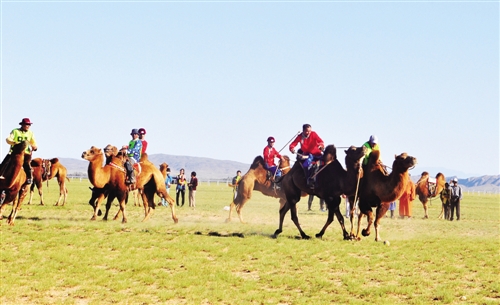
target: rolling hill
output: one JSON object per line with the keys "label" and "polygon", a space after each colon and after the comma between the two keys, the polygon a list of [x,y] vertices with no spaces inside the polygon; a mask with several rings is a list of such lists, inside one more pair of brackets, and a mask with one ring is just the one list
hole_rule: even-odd
{"label": "rolling hill", "polygon": [[[241,170],[243,174],[248,171],[250,164],[227,160],[222,160],[200,157],[181,156],[164,154],[153,154],[148,157],[157,166],[164,162],[168,164],[171,169],[173,175],[177,174],[181,168],[184,168],[188,177],[192,171],[197,171],[197,176],[201,181],[212,180],[222,180],[235,176],[237,170]],[[466,190],[482,191],[489,192],[500,193],[500,175],[491,176],[490,174],[478,177],[472,177],[463,179],[459,178],[459,184]],[[69,176],[87,176],[88,161],[71,158],[59,158],[60,162],[67,168]],[[412,175],[412,180],[416,182],[420,176]],[[446,176],[447,181],[457,176]]]}

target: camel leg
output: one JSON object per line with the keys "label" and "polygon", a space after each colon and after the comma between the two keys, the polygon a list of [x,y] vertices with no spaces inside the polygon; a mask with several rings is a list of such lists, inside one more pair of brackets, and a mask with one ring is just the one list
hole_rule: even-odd
{"label": "camel leg", "polygon": [[32,202],[34,191],[35,183],[33,183],[30,188],[30,194],[29,199],[27,204],[30,205]]}
{"label": "camel leg", "polygon": [[328,208],[328,215],[327,220],[320,232],[315,235],[316,238],[322,238],[322,237],[326,231],[326,230],[333,221],[334,219],[334,208],[333,206],[334,204],[328,200],[325,200],[326,204]]}
{"label": "camel leg", "polygon": [[373,212],[371,208],[364,213],[367,217],[367,221],[368,221],[366,229],[363,229],[362,231],[362,235],[365,236],[365,237],[370,235],[371,231],[371,225],[373,224],[374,218]]}
{"label": "camel leg", "polygon": [[142,197],[145,210],[146,213],[144,219],[141,221],[143,222],[149,219],[152,214],[154,210],[155,205],[154,200],[154,192],[153,194],[148,196],[145,192],[142,192]]}
{"label": "camel leg", "polygon": [[234,208],[235,210],[235,205],[234,200],[233,200],[230,205],[229,208],[229,213],[228,218],[224,221],[227,223],[231,222],[232,218],[232,213]]}
{"label": "camel leg", "polygon": [[444,215],[444,204],[442,204],[442,208],[440,213],[438,217],[438,219],[443,219]]}
{"label": "camel leg", "polygon": [[[113,199],[114,201],[115,196],[111,195],[109,195],[106,204],[106,210],[104,215],[103,220],[107,221],[108,219],[109,210],[110,210]],[[120,210],[116,216],[117,217],[119,216]]]}
{"label": "camel leg", "polygon": [[164,197],[163,197],[168,203],[171,209],[171,213],[174,223],[178,223],[178,219],[176,215],[175,208],[175,200],[167,193],[166,192]]}
{"label": "camel leg", "polygon": [[423,219],[428,219],[428,202],[426,201],[427,202],[423,203],[424,212],[424,216]]}
{"label": "camel leg", "polygon": [[280,217],[279,218],[279,227],[275,232],[273,236],[275,239],[282,231],[282,230],[284,218],[286,214],[290,208],[290,206],[287,201],[284,206],[281,209],[280,207],[279,213]]}
{"label": "camel leg", "polygon": [[309,236],[302,230],[298,219],[297,210],[296,204],[293,204],[290,209],[291,213],[291,218],[294,223],[299,231],[302,238],[305,239],[310,239],[310,236]]}
{"label": "camel leg", "polygon": [[[334,212],[337,217],[339,223],[341,227],[343,234],[343,239],[346,240],[350,240],[350,235],[347,231],[345,227],[344,218],[341,211],[340,212],[340,207],[338,204],[335,209]],[[340,202],[339,203],[340,205]]]}
{"label": "camel leg", "polygon": [[22,201],[23,201],[27,193],[27,186],[25,185],[23,186],[22,186],[21,190],[14,200],[12,210],[9,216],[7,221],[8,225],[13,226],[14,226],[15,219],[19,210],[21,210]]}
{"label": "camel leg", "polygon": [[361,230],[361,225],[362,219],[365,214],[364,214],[360,212],[359,216],[358,214],[357,230],[356,234],[354,238],[354,239],[359,240],[361,240],[360,232]]}
{"label": "camel leg", "polygon": [[376,234],[375,241],[379,241],[381,240],[380,235],[380,224],[381,220],[384,216],[386,213],[388,209],[388,205],[384,205],[386,204],[379,206],[376,211],[376,218],[374,224],[375,232]]}
{"label": "camel leg", "polygon": [[125,209],[125,199],[123,198],[120,202],[120,208],[119,213],[118,211],[116,218],[119,215],[120,211],[121,211],[123,215],[122,222],[123,223],[127,223],[127,219]]}

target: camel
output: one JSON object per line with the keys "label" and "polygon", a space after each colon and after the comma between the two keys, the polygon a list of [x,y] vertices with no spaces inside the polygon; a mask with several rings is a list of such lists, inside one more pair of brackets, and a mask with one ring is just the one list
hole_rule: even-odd
{"label": "camel", "polygon": [[[409,179],[408,170],[416,165],[417,159],[405,153],[395,156],[392,168],[392,172],[388,175],[384,174],[384,170],[380,161],[379,162],[380,151],[373,150],[371,154],[367,165],[363,174],[363,178],[361,182],[359,194],[359,203],[360,215],[358,218],[358,226],[356,239],[360,239],[359,233],[361,224],[362,215],[366,215],[368,219],[368,223],[367,228],[362,230],[362,236],[369,236],[372,223],[374,223],[376,234],[375,241],[380,241],[380,222],[389,208],[390,202],[394,201],[400,198],[404,191]],[[375,223],[372,207],[376,207]]]}
{"label": "camel", "polygon": [[[445,181],[445,176],[441,173],[437,174],[434,182],[432,184],[428,172],[424,171],[421,176],[421,177],[416,184],[416,188],[415,190],[416,194],[423,205],[424,211],[424,219],[428,219],[428,202],[433,198],[439,195],[443,189],[445,185],[446,179]],[[440,216],[442,216],[443,210]]]}
{"label": "camel", "polygon": [[21,209],[21,205],[29,189],[26,183],[26,174],[23,168],[25,153],[25,149],[30,145],[28,141],[24,141],[13,146],[11,153],[5,157],[0,166],[0,220],[3,219],[3,212],[7,204],[12,203],[12,210],[8,218],[7,223],[12,226],[14,226],[15,219],[19,210]]}
{"label": "camel", "polygon": [[[269,179],[268,172],[265,166],[265,162],[262,156],[257,156],[252,163],[249,170],[242,177],[238,185],[236,196],[230,204],[229,217],[225,220],[230,223],[233,210],[236,209],[240,222],[244,223],[242,215],[242,209],[246,202],[248,202],[251,198],[253,189],[259,191],[263,194],[270,197],[279,198],[280,206],[280,210],[286,201],[286,200],[283,190],[280,188],[276,188],[273,182]],[[278,168],[282,171],[282,175],[285,176],[290,170],[290,160],[288,156],[282,156],[278,164]]]}
{"label": "camel", "polygon": [[[158,169],[148,160],[146,154],[145,159],[141,165],[142,171],[137,177],[137,181],[135,185],[129,186],[125,184],[125,170],[123,166],[124,157],[119,153],[115,156],[111,156],[111,161],[103,167],[104,157],[102,150],[93,146],[90,149],[82,153],[82,158],[89,161],[88,174],[90,182],[98,189],[105,189],[108,193],[108,197],[106,205],[106,211],[103,219],[107,221],[108,212],[115,197],[119,202],[120,208],[114,219],[117,219],[120,214],[123,214],[122,223],[126,223],[127,221],[125,210],[125,205],[129,189],[138,188],[142,196],[145,212],[145,216],[143,222],[147,220],[155,207],[154,198],[155,194],[166,199],[170,203],[172,211],[172,217],[175,223],[178,222],[173,205],[174,201],[167,193],[163,181],[162,175]],[[98,203],[94,207],[94,220],[98,207]]]}
{"label": "camel", "polygon": [[280,210],[279,227],[274,234],[276,238],[282,231],[284,217],[289,209],[291,212],[291,218],[299,231],[302,238],[307,239],[311,238],[301,229],[298,218],[296,204],[300,200],[302,192],[314,195],[325,200],[328,208],[328,217],[326,222],[322,229],[316,236],[318,239],[322,237],[336,215],[343,232],[344,239],[349,239],[349,235],[345,228],[343,216],[339,209],[342,193],[354,193],[359,169],[361,165],[361,161],[365,153],[365,148],[362,147],[358,148],[351,146],[346,152],[346,160],[347,172],[342,166],[337,158],[336,149],[335,145],[329,145],[324,149],[323,160],[324,164],[316,173],[316,184],[313,190],[307,186],[306,178],[301,162],[295,162],[290,172],[283,177],[282,185],[286,198],[286,203]]}
{"label": "camel", "polygon": [[58,182],[60,191],[60,195],[58,199],[55,204],[56,207],[62,202],[62,206],[64,206],[67,200],[67,189],[65,185],[66,180],[71,181],[67,177],[67,169],[59,162],[58,158],[48,159],[35,158],[31,161],[31,165],[33,169],[33,182],[30,188],[30,194],[28,204],[32,203],[35,185],[38,189],[38,191],[40,198],[40,205],[44,205],[43,194],[42,186],[44,181],[47,181],[47,188],[48,186],[48,181],[55,177],[56,177]]}

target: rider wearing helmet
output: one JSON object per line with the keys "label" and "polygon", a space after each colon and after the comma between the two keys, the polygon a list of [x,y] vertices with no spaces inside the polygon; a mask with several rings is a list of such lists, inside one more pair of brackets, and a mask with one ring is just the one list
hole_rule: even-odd
{"label": "rider wearing helmet", "polygon": [[375,135],[371,135],[368,141],[363,144],[364,147],[366,147],[366,151],[363,163],[364,166],[368,164],[368,160],[370,155],[373,150],[380,150],[378,143],[378,137]]}
{"label": "rider wearing helmet", "polygon": [[139,131],[136,129],[132,129],[131,133],[132,139],[129,143],[127,150],[127,159],[125,163],[125,167],[127,172],[127,178],[126,183],[131,184],[135,183],[135,174],[133,170],[133,166],[140,161],[140,159],[142,152],[142,142],[139,138]]}
{"label": "rider wearing helmet", "polygon": [[281,156],[277,150],[273,147],[275,142],[275,138],[271,136],[267,138],[267,143],[268,143],[265,147],[263,151],[263,155],[266,167],[271,172],[272,176],[280,177],[281,176],[281,172],[280,171],[277,167],[275,163],[275,158],[281,158]]}
{"label": "rider wearing helmet", "polygon": [[144,137],[146,134],[146,130],[143,128],[141,128],[138,130],[139,134],[139,139],[141,140],[142,144],[142,150],[141,154],[144,154],[146,151],[148,143],[147,142]]}

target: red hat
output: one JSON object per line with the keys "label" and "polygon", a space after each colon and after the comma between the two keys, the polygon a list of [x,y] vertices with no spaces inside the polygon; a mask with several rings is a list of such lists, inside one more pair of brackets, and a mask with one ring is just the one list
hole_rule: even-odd
{"label": "red hat", "polygon": [[32,124],[29,118],[23,118],[21,122],[20,121],[19,125],[30,125]]}
{"label": "red hat", "polygon": [[271,136],[272,137],[268,137],[267,141],[273,143],[275,142],[275,138]]}
{"label": "red hat", "polygon": [[144,135],[146,135],[146,130],[143,128],[141,128],[138,130],[139,134]]}

